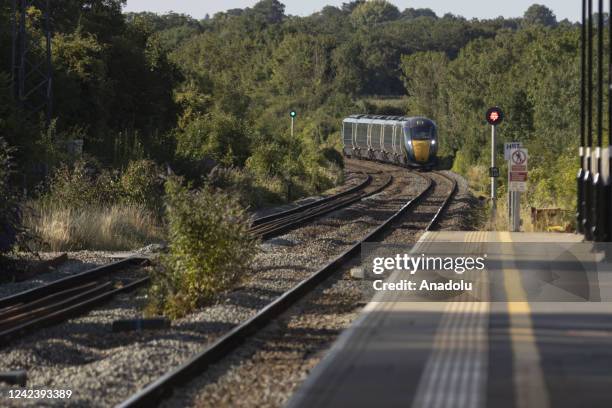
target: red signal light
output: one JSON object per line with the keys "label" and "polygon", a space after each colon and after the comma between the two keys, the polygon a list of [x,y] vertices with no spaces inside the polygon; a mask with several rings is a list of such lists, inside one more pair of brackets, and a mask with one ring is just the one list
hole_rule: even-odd
{"label": "red signal light", "polygon": [[504,115],[503,111],[499,108],[497,107],[493,107],[488,110],[486,115],[486,119],[488,123],[492,125],[496,125],[500,124],[503,120],[504,119]]}

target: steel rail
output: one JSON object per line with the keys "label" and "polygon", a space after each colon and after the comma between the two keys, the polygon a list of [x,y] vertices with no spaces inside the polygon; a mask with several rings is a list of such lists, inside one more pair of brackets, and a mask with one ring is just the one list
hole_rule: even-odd
{"label": "steel rail", "polygon": [[363,189],[371,183],[372,179],[371,175],[366,175],[366,178],[359,184],[337,194],[333,195],[290,209],[269,215],[257,218],[253,221],[252,225],[253,227],[283,218],[306,210],[337,199]]}
{"label": "steel rail", "polygon": [[188,383],[210,366],[225,357],[243,343],[248,338],[263,328],[271,321],[286,311],[297,302],[302,299],[341,267],[360,253],[361,245],[374,239],[396,222],[403,215],[420,202],[433,187],[433,182],[431,178],[420,175],[426,182],[426,187],[415,197],[406,203],[403,207],[359,241],[329,263],[269,304],[252,317],[234,328],[217,340],[211,345],[179,366],[171,370],[139,391],[117,406],[119,408],[148,407],[158,405],[162,399],[170,395],[175,387]]}
{"label": "steel rail", "polygon": [[450,177],[440,172],[433,172],[447,180],[451,183],[451,189],[445,200],[426,228],[426,231],[432,231],[438,226],[442,216],[450,204],[453,198],[457,191],[458,186],[456,179]]}
{"label": "steel rail", "polygon": [[0,346],[5,345],[32,330],[56,324],[88,309],[101,302],[106,300],[119,293],[132,290],[148,282],[149,278],[141,279],[135,281],[121,282],[122,287],[114,288],[112,283],[104,279],[119,270],[150,261],[143,257],[130,257],[119,261],[97,267],[69,277],[55,281],[46,285],[0,299]]}
{"label": "steel rail", "polygon": [[363,199],[379,193],[388,187],[393,181],[393,176],[389,175],[385,182],[380,186],[373,190],[368,192],[355,192],[354,194],[343,197],[338,201],[331,201],[318,208],[307,210],[305,214],[298,214],[292,215],[284,219],[274,221],[269,224],[263,224],[250,231],[262,239],[268,239],[274,237],[308,223],[314,219],[330,213],[337,210],[348,206]]}
{"label": "steel rail", "polygon": [[129,266],[136,265],[149,262],[149,258],[134,256],[125,259],[104,265],[52,282],[43,286],[25,291],[0,299],[0,309],[2,309],[20,304],[37,300],[62,290],[69,289],[77,285],[87,283],[105,276],[118,270],[124,269]]}
{"label": "steel rail", "polygon": [[[15,327],[0,332],[0,346],[5,345],[10,342],[20,338],[25,334],[35,330],[58,324],[72,317],[80,315],[97,305],[105,302],[120,293],[132,291],[148,283],[151,278],[147,277],[132,282],[122,287],[106,291],[98,290],[100,288],[94,288],[91,292],[92,297],[83,299],[75,299],[77,303],[61,306],[67,306],[55,311],[55,308],[48,313],[41,316],[33,320],[29,320]],[[103,286],[109,286],[110,284],[100,285]]]}

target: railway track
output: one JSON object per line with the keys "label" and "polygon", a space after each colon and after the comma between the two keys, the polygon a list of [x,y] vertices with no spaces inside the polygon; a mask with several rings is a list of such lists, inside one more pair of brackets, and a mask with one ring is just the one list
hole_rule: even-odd
{"label": "railway track", "polygon": [[440,172],[434,172],[432,173],[445,180],[448,184],[448,193],[437,200],[438,204],[437,203],[438,208],[434,216],[431,220],[427,225],[424,231],[431,231],[436,229],[441,219],[443,214],[447,209],[451,202],[454,196],[457,192],[458,186],[456,180]]}
{"label": "railway track", "polygon": [[[221,360],[246,340],[316,288],[343,265],[355,257],[359,252],[359,245],[363,242],[380,238],[385,230],[403,214],[413,209],[421,207],[421,203],[428,202],[434,190],[449,188],[441,176],[432,178],[426,174],[412,173],[412,177],[422,177],[425,183],[417,182],[409,194],[416,194],[416,190],[424,188],[422,192],[384,223],[368,233],[366,238],[355,244],[329,264],[320,269],[272,302],[258,305],[259,312],[227,333],[220,332],[215,336],[221,336],[208,349],[201,352],[182,366],[160,378],[143,389],[144,391],[161,381],[160,391],[153,391],[154,397],[139,405],[159,404],[158,395],[164,395],[175,387],[188,382],[212,364]],[[121,291],[128,291],[130,282],[124,281],[108,283],[104,281],[102,272],[97,278],[90,281],[83,279],[72,287],[66,284],[56,285],[53,293],[32,293],[20,299],[13,298],[9,304],[5,302],[10,298],[0,299],[0,324],[3,317],[28,316],[28,321],[22,321],[23,325],[13,323],[8,329],[14,330],[4,338],[0,335],[0,346],[23,335],[43,327],[56,324],[67,319],[84,313]],[[359,200],[383,190],[391,183],[390,191],[399,191],[410,179],[398,183],[403,178],[392,171],[396,179],[392,178],[376,164],[366,163],[362,166],[355,166],[356,173],[364,175],[356,186],[340,194],[340,198],[333,196],[301,207],[297,210],[279,213],[256,222],[255,226],[274,221],[279,224],[295,222],[294,226],[283,226],[289,230],[307,222],[305,212],[312,216],[311,220],[324,214],[349,205],[349,199]],[[375,218],[372,222],[378,223],[383,218],[387,218],[402,204],[394,197],[394,204],[383,217]],[[372,201],[365,201],[376,207],[387,202],[387,197]],[[50,306],[53,300],[71,300],[54,308]],[[40,308],[44,309],[46,316],[30,313]],[[93,301],[87,305],[84,298],[91,295]],[[131,288],[147,284],[146,278]],[[120,262],[116,269],[122,269],[129,266]],[[445,210],[440,208],[436,217],[438,220]],[[185,356],[193,355],[197,350],[197,346]],[[4,326],[0,325],[0,333],[4,333]],[[364,228],[364,232],[374,224],[362,224],[371,226]],[[435,228],[437,223],[433,222],[430,228]],[[129,399],[123,403],[130,407]],[[109,293],[117,288],[118,292]],[[89,292],[81,298],[83,292]],[[132,406],[139,406],[138,401]],[[140,262],[134,259],[135,264]],[[350,242],[355,242],[353,237]]]}
{"label": "railway track", "polygon": [[379,193],[391,184],[393,180],[392,176],[388,175],[375,181],[371,174],[367,174],[359,184],[349,189],[334,195],[289,210],[263,217],[254,220],[250,231],[257,237],[263,239],[268,239],[280,235],[293,229],[306,224],[314,219],[350,205],[365,198]]}
{"label": "railway track", "polygon": [[[5,345],[29,332],[60,323],[72,317],[77,316],[110,299],[117,294],[134,290],[149,283],[149,276],[136,279],[111,279],[111,275],[119,270],[147,262],[146,258],[131,257],[127,259],[99,267],[49,284],[38,288],[0,299],[0,346]],[[251,230],[255,235],[263,239],[268,239],[308,223],[314,219],[352,204],[362,199],[373,195],[385,189],[393,180],[393,176],[379,177],[363,173],[363,180],[358,184],[337,194],[285,211],[256,219]]]}
{"label": "railway track", "polygon": [[0,299],[0,347],[9,343],[27,333],[57,324],[70,318],[81,314],[121,293],[131,291],[148,283],[149,277],[114,279],[112,275],[123,270],[148,263],[148,258],[131,257],[105,265],[53,282],[49,284]]}
{"label": "railway track", "polygon": [[421,191],[384,222],[369,232],[366,236],[323,267],[259,311],[256,315],[234,328],[220,338],[211,345],[181,365],[170,371],[121,403],[118,407],[146,407],[157,404],[172,393],[173,389],[188,383],[211,366],[230,354],[235,349],[314,290],[323,282],[343,266],[360,254],[361,245],[379,238],[405,214],[416,207],[426,199],[430,199],[435,188],[443,188],[438,180],[444,179],[447,185],[445,194],[441,198],[437,197],[434,201],[439,206],[425,227],[429,230],[435,229],[457,190],[457,184],[455,180],[441,173],[435,173],[437,180],[430,175],[415,173],[425,181],[425,188]]}

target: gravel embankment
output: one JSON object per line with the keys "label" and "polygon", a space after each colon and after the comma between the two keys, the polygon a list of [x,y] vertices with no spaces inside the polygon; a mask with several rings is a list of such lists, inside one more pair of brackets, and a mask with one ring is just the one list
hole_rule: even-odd
{"label": "gravel embankment", "polygon": [[[72,389],[75,395],[68,401],[45,401],[47,405],[64,406],[110,406],[120,402],[173,367],[181,363],[232,327],[250,317],[259,309],[308,276],[327,261],[340,253],[397,210],[422,187],[422,182],[415,175],[394,167],[370,164],[356,165],[360,170],[364,167],[382,169],[395,175],[394,183],[383,192],[262,245],[262,250],[256,257],[251,271],[246,273],[239,287],[218,297],[215,303],[185,318],[173,322],[172,329],[160,332],[128,333],[114,334],[109,330],[113,320],[139,317],[146,302],[145,291],[124,295],[84,316],[26,337],[21,341],[0,350],[0,370],[28,369],[29,378],[28,388]],[[347,289],[341,289],[330,298],[331,309],[334,301],[343,302]],[[8,401],[8,405],[24,406],[22,401]],[[31,406],[40,405],[40,401],[31,400],[24,403]],[[332,317],[331,327],[337,327],[336,319]],[[312,322],[313,327],[319,325],[315,318]],[[308,315],[303,315],[304,322],[308,321]],[[346,325],[353,317],[346,317]]]}
{"label": "gravel embankment", "polygon": [[485,221],[482,204],[471,192],[467,180],[458,174],[448,171],[443,171],[444,174],[455,179],[458,185],[458,190],[445,215],[444,219],[440,224],[441,229],[460,231],[468,231],[477,230],[484,226]]}
{"label": "gravel embankment", "polygon": [[[213,367],[189,385],[176,391],[173,397],[161,406],[168,407],[196,406],[201,407],[282,407],[324,355],[341,332],[349,326],[369,299],[364,299],[363,281],[350,279],[349,268],[345,268],[263,331],[248,341],[228,358]],[[389,244],[412,244],[416,241],[446,195],[449,187],[444,178],[432,175],[436,183],[432,191],[417,208],[405,215],[393,231],[386,235],[383,242]],[[442,227],[451,228],[457,218],[469,215],[465,206],[454,204],[448,208],[454,212],[442,220]],[[460,183],[456,199],[469,198],[470,194],[465,183]]]}

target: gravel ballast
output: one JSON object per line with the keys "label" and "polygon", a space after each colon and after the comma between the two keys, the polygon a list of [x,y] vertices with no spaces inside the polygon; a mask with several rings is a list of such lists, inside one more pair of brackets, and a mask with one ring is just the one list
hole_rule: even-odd
{"label": "gravel ballast", "polygon": [[[111,325],[114,320],[141,317],[143,308],[147,301],[145,291],[121,295],[114,300],[86,315],[26,337],[22,340],[0,350],[0,371],[26,369],[29,376],[28,389],[71,389],[74,393],[70,401],[48,400],[45,404],[59,406],[112,406],[122,401],[147,384],[184,361],[235,325],[249,318],[264,306],[343,251],[392,214],[423,188],[424,182],[416,175],[400,168],[369,163],[354,164],[354,173],[373,168],[377,173],[394,174],[394,183],[382,192],[342,210],[333,213],[310,224],[263,244],[261,252],[256,256],[252,270],[246,274],[239,286],[230,292],[220,295],[213,304],[173,323],[170,330],[133,333],[112,333]],[[6,400],[8,406],[39,406],[42,401],[32,400]],[[332,296],[340,301],[346,290]],[[0,389],[5,395],[7,387],[1,385]],[[340,328],[335,321],[330,327]],[[347,324],[353,317],[346,317]],[[352,168],[349,160],[349,176]]]}
{"label": "gravel ballast", "polygon": [[[177,390],[162,406],[171,407],[195,406],[200,407],[282,407],[321,359],[342,331],[351,324],[369,299],[364,299],[363,281],[351,279],[349,272],[351,265],[347,265],[344,269],[274,322],[226,359],[212,367],[190,384]],[[451,183],[439,175],[430,174],[435,183],[432,190],[414,211],[408,212],[382,242],[389,244],[411,244],[416,242],[448,192]],[[460,204],[471,197],[466,185],[460,177],[449,173],[444,173],[459,180],[456,198],[461,198],[459,206],[453,202],[448,209],[453,213],[443,219],[439,227],[451,229],[462,224],[460,218],[470,216],[471,207]]]}
{"label": "gravel ballast", "polygon": [[[247,342],[228,358],[215,365],[187,386],[176,390],[173,397],[164,403],[164,407],[196,406],[201,407],[282,407],[325,354],[339,334],[351,324],[369,299],[364,299],[363,281],[351,279],[348,266],[306,298]],[[433,188],[419,205],[407,213],[397,225],[384,237],[383,242],[389,244],[408,244],[416,242],[450,190],[450,182],[443,177],[435,174],[428,174],[434,181]],[[458,226],[458,219],[467,215],[468,206],[459,206],[453,202],[448,209],[453,213],[442,219],[439,227],[443,229],[453,229]],[[469,192],[466,184],[459,182],[456,197],[469,198]],[[421,181],[414,181],[421,189],[425,189],[425,181],[417,176]],[[460,177],[447,173],[451,177]]]}

